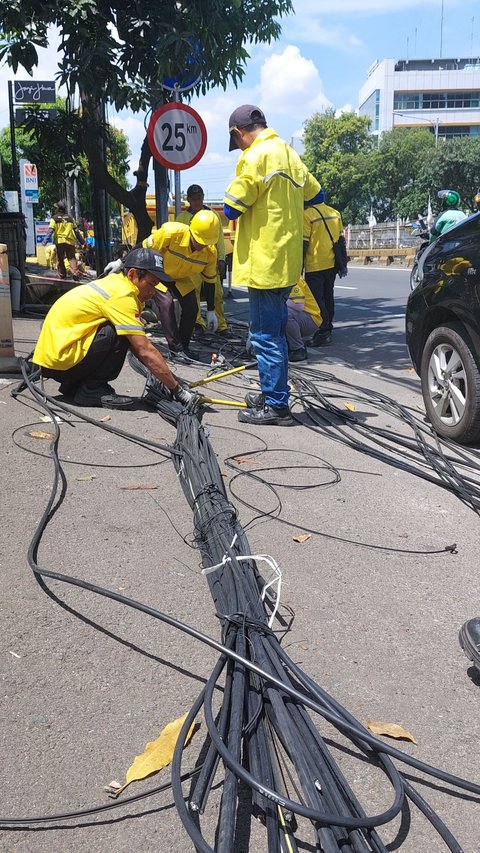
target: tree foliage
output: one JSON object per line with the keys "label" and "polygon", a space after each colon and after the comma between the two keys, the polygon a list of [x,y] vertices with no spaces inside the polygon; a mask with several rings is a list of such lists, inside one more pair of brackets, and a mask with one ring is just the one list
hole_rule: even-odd
{"label": "tree foliage", "polygon": [[405,219],[416,219],[418,215],[426,213],[429,197],[435,213],[441,208],[436,195],[439,189],[452,188],[460,192],[465,210],[471,207],[473,197],[480,185],[480,138],[464,137],[444,140],[441,136],[436,144],[434,135],[426,128],[397,128],[383,134],[378,142],[369,133],[369,119],[349,113],[336,117],[331,109],[322,114],[315,114],[306,122],[304,136],[305,151],[304,160],[326,190],[329,203],[340,210],[345,222],[365,223],[372,208],[378,221],[394,220],[399,216]]}
{"label": "tree foliage", "polygon": [[[58,116],[54,119],[45,117],[41,111],[32,109],[26,124],[15,129],[17,159],[23,158],[37,165],[39,177],[39,202],[36,206],[35,214],[41,218],[51,211],[57,201],[65,196],[65,179],[76,179],[81,212],[86,219],[92,219],[92,209],[89,179],[89,167],[81,142],[81,119],[77,111],[69,111],[65,99],[57,98],[55,106]],[[107,124],[105,128],[107,163],[112,174],[121,186],[127,189],[128,160],[130,151],[127,138],[123,132]],[[3,177],[5,185],[13,185],[10,128],[4,128],[0,133],[0,155],[3,165]]]}
{"label": "tree foliage", "polygon": [[[291,0],[180,0],[176,2],[169,0],[139,0],[129,3],[124,0],[50,0],[47,4],[34,0],[3,0],[0,10],[0,60],[6,60],[15,73],[20,65],[31,74],[38,62],[37,47],[48,47],[50,27],[55,26],[60,33],[59,78],[71,94],[78,86],[82,108],[82,144],[98,186],[132,210],[139,226],[140,236],[150,229],[151,224],[145,208],[146,181],[150,155],[148,146],[144,144],[137,174],[137,185],[130,191],[124,190],[105,165],[97,128],[102,124],[100,106],[104,103],[113,104],[117,110],[127,106],[135,112],[157,106],[161,96],[161,84],[164,77],[182,77],[185,72],[201,71],[202,77],[197,89],[204,92],[213,86],[225,87],[230,82],[238,83],[243,77],[248,54],[244,46],[247,42],[264,43],[277,38],[280,32],[278,17],[292,12]],[[201,54],[196,55],[195,46],[201,44]]]}

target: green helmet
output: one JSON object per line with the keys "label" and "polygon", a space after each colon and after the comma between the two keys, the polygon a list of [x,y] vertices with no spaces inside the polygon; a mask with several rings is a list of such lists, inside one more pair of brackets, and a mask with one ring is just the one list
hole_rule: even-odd
{"label": "green helmet", "polygon": [[438,197],[443,200],[444,207],[454,209],[460,208],[461,200],[460,194],[457,191],[453,190],[440,190],[438,193]]}

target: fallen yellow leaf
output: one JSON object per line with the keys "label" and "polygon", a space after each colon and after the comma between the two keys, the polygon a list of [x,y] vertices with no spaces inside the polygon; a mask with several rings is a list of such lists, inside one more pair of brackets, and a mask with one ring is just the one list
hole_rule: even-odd
{"label": "fallen yellow leaf", "polygon": [[[167,724],[156,740],[147,743],[144,752],[136,757],[127,772],[125,784],[114,791],[110,792],[112,796],[118,796],[131,782],[142,780],[159,771],[171,762],[179,733],[188,714],[181,717]],[[188,732],[185,744],[190,741],[195,727],[195,722],[193,722]]]}
{"label": "fallen yellow leaf", "polygon": [[306,541],[311,538],[311,534],[309,533],[304,533],[306,534],[301,534],[294,536],[293,537],[293,541],[300,543],[302,543]]}
{"label": "fallen yellow leaf", "polygon": [[417,741],[413,735],[406,729],[399,724],[377,721],[367,721],[367,728],[373,733],[379,735],[383,735],[399,739],[405,739],[417,744]]}
{"label": "fallen yellow leaf", "polygon": [[147,483],[143,484],[132,484],[125,486],[119,487],[123,490],[154,490],[158,488],[158,484]]}
{"label": "fallen yellow leaf", "polygon": [[356,411],[355,410],[355,405],[349,402],[346,402],[344,405],[346,409],[352,412]]}
{"label": "fallen yellow leaf", "polygon": [[34,430],[27,433],[25,434],[35,438],[52,440],[55,438],[54,437],[51,433],[47,432],[38,431]]}
{"label": "fallen yellow leaf", "polygon": [[111,416],[109,415],[105,415],[104,417],[100,418],[100,422],[107,422],[111,420]]}

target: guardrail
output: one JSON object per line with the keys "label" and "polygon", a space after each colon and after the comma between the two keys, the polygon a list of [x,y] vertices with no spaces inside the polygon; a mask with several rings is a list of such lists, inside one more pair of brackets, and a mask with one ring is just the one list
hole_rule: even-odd
{"label": "guardrail", "polygon": [[363,264],[367,265],[375,260],[385,260],[385,265],[389,266],[397,259],[404,260],[407,266],[412,265],[415,255],[415,248],[383,248],[379,249],[375,248],[368,249],[364,248],[355,248],[349,247],[348,252],[350,260],[363,259]]}

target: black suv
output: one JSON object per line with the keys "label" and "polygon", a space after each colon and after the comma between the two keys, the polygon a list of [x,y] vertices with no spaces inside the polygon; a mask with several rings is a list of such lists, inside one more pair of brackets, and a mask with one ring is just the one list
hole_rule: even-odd
{"label": "black suv", "polygon": [[443,234],[425,250],[419,261],[416,277],[417,285],[408,298],[406,318],[407,342],[413,364],[421,379],[422,392],[428,417],[437,433],[463,444],[475,443],[480,440],[480,213],[476,213]]}

